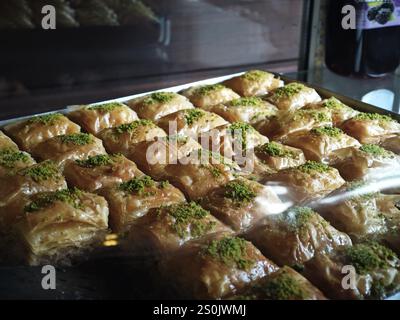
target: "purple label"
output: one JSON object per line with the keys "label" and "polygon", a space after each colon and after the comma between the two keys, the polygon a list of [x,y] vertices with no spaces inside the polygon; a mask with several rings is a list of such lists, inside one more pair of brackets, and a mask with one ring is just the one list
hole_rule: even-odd
{"label": "purple label", "polygon": [[400,26],[400,0],[387,0],[375,1],[367,0],[363,0],[359,3],[360,5],[357,14],[357,25],[359,29],[374,29],[379,28],[396,26]]}

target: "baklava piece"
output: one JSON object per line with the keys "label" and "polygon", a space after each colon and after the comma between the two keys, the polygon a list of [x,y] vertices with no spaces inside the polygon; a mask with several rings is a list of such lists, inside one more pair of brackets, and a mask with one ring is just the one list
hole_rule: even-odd
{"label": "baklava piece", "polygon": [[268,136],[272,140],[283,140],[287,135],[299,132],[300,131],[308,131],[314,128],[328,126],[332,126],[332,118],[330,113],[323,110],[306,110],[302,109],[294,112],[284,112],[275,117],[262,121],[255,126],[257,130],[259,130],[261,134]]}
{"label": "baklava piece", "polygon": [[239,76],[226,80],[223,84],[242,96],[247,97],[258,96],[267,94],[268,92],[272,90],[283,86],[283,81],[279,79],[275,79],[273,74],[264,71],[258,70],[251,70]]}
{"label": "baklava piece", "polygon": [[211,238],[213,234],[220,233],[228,233],[232,231],[219,221],[206,210],[194,202],[187,203],[184,203],[161,207],[153,209],[135,223],[129,231],[126,244],[128,249],[139,252],[145,252],[152,255],[159,256],[164,256],[174,252],[182,246],[190,241],[200,240],[204,241],[208,238]]}
{"label": "baklava piece", "polygon": [[314,286],[305,278],[297,272],[288,266],[284,266],[277,271],[262,279],[255,285],[251,288],[245,291],[243,294],[232,297],[235,300],[311,300],[326,300],[326,298],[319,289]]}
{"label": "baklava piece", "polygon": [[191,200],[195,200],[206,195],[212,190],[234,179],[234,174],[240,171],[240,169],[237,165],[217,154],[202,149],[200,150],[194,151],[186,157],[179,159],[178,164],[170,164],[165,167],[165,178],[168,180],[183,192]]}
{"label": "baklava piece", "polygon": [[185,97],[176,93],[168,92],[157,92],[137,98],[136,98],[127,102],[127,105],[133,109],[138,114],[140,118],[147,119],[153,121],[155,121],[165,116],[176,112],[182,110],[189,109],[193,109],[194,107],[189,100]]}
{"label": "baklava piece", "polygon": [[182,110],[166,116],[160,119],[157,123],[160,127],[166,131],[170,135],[180,135],[189,136],[195,139],[200,133],[206,132],[223,125],[226,125],[227,123],[223,118],[216,114],[199,109],[189,109],[187,110]]}
{"label": "baklava piece", "polygon": [[245,122],[250,124],[254,124],[260,121],[273,116],[277,114],[278,110],[275,106],[264,100],[258,97],[248,97],[244,98],[241,98],[230,101],[223,104],[218,104],[203,108],[204,110],[215,113],[219,115],[229,122]]}
{"label": "baklava piece", "polygon": [[99,193],[106,198],[109,204],[110,210],[110,226],[114,232],[124,232],[141,217],[148,213],[150,209],[159,207],[165,205],[169,205],[177,203],[184,202],[185,198],[181,192],[166,181],[156,182],[148,176],[141,176],[113,186],[101,189]]}
{"label": "baklava piece", "polygon": [[341,248],[329,254],[322,254],[318,253],[313,259],[306,263],[304,273],[307,278],[321,289],[329,298],[336,299],[381,299],[393,293],[397,292],[400,288],[400,261],[394,252],[387,248],[374,242],[369,242]]}
{"label": "baklava piece", "polygon": [[364,144],[367,143],[378,143],[393,135],[400,133],[400,123],[393,119],[389,116],[372,113],[359,113],[359,114],[343,123],[341,127],[348,135],[352,136]]}
{"label": "baklava piece", "polygon": [[334,190],[342,186],[345,182],[336,169],[324,164],[312,161],[307,161],[306,163],[299,166],[298,167],[288,168],[272,174],[267,174],[261,181],[263,184],[272,186],[273,188],[280,189],[283,187],[285,190],[286,197],[292,201],[299,202],[320,198],[328,194]]}
{"label": "baklava piece", "polygon": [[284,145],[272,141],[262,145],[255,148],[255,155],[259,158],[262,163],[266,165],[270,168],[277,171],[293,167],[299,166],[305,163],[306,161],[304,154],[302,150]]}
{"label": "baklava piece", "polygon": [[31,166],[37,162],[27,153],[19,150],[15,148],[6,148],[4,149],[0,149],[0,177],[12,174],[19,170]]}
{"label": "baklava piece", "polygon": [[360,113],[360,112],[353,109],[343,103],[336,98],[332,97],[322,101],[318,103],[310,104],[304,107],[304,109],[324,110],[331,113],[334,126],[340,126],[344,122],[354,117]]}
{"label": "baklava piece", "polygon": [[203,108],[209,106],[227,102],[236,99],[240,98],[240,96],[232,90],[228,88],[221,84],[214,84],[210,85],[196,86],[182,91],[181,94],[185,96],[197,107]]}
{"label": "baklava piece", "polygon": [[102,154],[106,154],[106,150],[104,149],[102,141],[90,134],[84,133],[76,133],[76,134],[56,136],[41,143],[34,148],[33,153],[37,158],[44,160],[52,160],[61,166],[65,165],[67,161],[78,160],[83,160],[91,156]]}
{"label": "baklava piece", "polygon": [[145,141],[138,144],[136,148],[139,152],[133,152],[129,154],[129,158],[133,160],[143,172],[157,180],[163,179],[165,176],[165,167],[170,164],[177,164],[179,159],[186,157],[193,152],[201,149],[201,145],[194,140],[188,137],[176,135],[170,136],[157,138],[151,141]]}
{"label": "baklava piece", "polygon": [[399,155],[400,155],[400,135],[398,135],[385,139],[386,140],[382,141],[381,146],[387,150],[391,151]]}
{"label": "baklava piece", "polygon": [[347,135],[339,128],[327,126],[328,127],[321,127],[315,128],[309,131],[305,131],[293,134],[288,136],[284,139],[284,143],[288,145],[302,150],[304,153],[307,160],[312,160],[327,163],[329,163],[329,157],[333,151],[350,147],[360,147],[361,145],[356,139]]}
{"label": "baklava piece", "polygon": [[332,153],[330,164],[334,167],[338,169],[342,177],[346,180],[370,180],[376,178],[383,178],[392,176],[394,171],[400,169],[400,157],[392,152],[384,149],[376,145],[370,144],[365,144],[358,148],[349,148],[338,150]]}
{"label": "baklava piece", "polygon": [[94,135],[97,135],[101,130],[114,127],[131,122],[138,119],[136,113],[127,106],[121,103],[115,102],[111,102],[103,104],[91,106],[83,106],[78,109],[73,111],[68,114],[69,118],[82,126],[85,131]]}
{"label": "baklava piece", "polygon": [[267,215],[260,224],[248,232],[245,237],[257,246],[265,256],[270,258],[280,265],[287,265],[302,269],[302,265],[313,257],[318,252],[329,252],[339,247],[352,244],[350,237],[346,234],[337,230],[312,209],[307,207],[295,207],[277,215]]}
{"label": "baklava piece", "polygon": [[137,120],[130,123],[121,125],[113,128],[103,130],[99,135],[99,137],[103,142],[108,152],[113,153],[120,153],[127,156],[134,151],[137,144],[144,141],[151,141],[157,137],[165,137],[166,133],[162,129],[157,126],[150,120]]}
{"label": "baklava piece", "polygon": [[82,254],[96,245],[100,245],[108,229],[108,216],[109,212],[107,203],[104,198],[97,195],[84,192],[74,188],[75,189],[66,189],[50,193],[42,193],[32,197],[31,201],[25,206],[23,216],[16,226],[17,234],[17,238],[21,240],[21,244],[23,248],[23,257],[30,265],[55,264],[69,264],[74,257]]}
{"label": "baklava piece", "polygon": [[267,275],[279,269],[275,264],[264,257],[257,248],[247,241],[242,238],[222,235],[206,243],[189,244],[176,253],[161,263],[161,270],[166,279],[171,279],[171,284],[182,297],[194,299],[220,299],[240,293],[247,287],[252,285],[257,281]]}
{"label": "baklava piece", "polygon": [[7,149],[13,149],[18,150],[18,147],[16,143],[15,143],[7,136],[1,131],[0,132],[0,150]]}
{"label": "baklava piece", "polygon": [[291,83],[282,87],[275,89],[267,99],[273,104],[278,107],[279,110],[289,111],[293,111],[303,107],[308,104],[321,102],[321,98],[315,90],[304,85],[299,83]]}
{"label": "baklava piece", "polygon": [[55,113],[40,116],[36,116],[26,120],[13,124],[11,124],[5,127],[6,133],[10,135],[21,148],[23,150],[31,153],[38,144],[56,136],[61,135],[67,135],[80,132],[80,126],[74,123],[62,114]]}
{"label": "baklava piece", "polygon": [[65,167],[63,172],[69,185],[90,192],[94,192],[102,188],[111,186],[115,184],[124,182],[136,177],[144,175],[137,167],[134,162],[131,161],[120,154],[115,154],[113,155],[100,155],[92,156],[84,160],[77,160],[69,162]]}
{"label": "baklava piece", "polygon": [[253,181],[241,178],[231,181],[225,185],[212,191],[199,202],[205,209],[210,210],[213,215],[236,231],[242,232],[249,228],[253,227],[258,221],[267,215],[280,213],[285,209],[283,204],[275,193],[271,189]]}

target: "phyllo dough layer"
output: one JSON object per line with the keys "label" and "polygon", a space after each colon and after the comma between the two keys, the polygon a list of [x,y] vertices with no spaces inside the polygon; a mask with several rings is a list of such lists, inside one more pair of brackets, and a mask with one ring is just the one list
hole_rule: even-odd
{"label": "phyllo dough layer", "polygon": [[386,139],[382,141],[381,146],[384,148],[397,154],[400,155],[400,134]]}
{"label": "phyllo dough layer", "polygon": [[0,132],[0,150],[7,149],[14,149],[18,150],[18,147],[16,143],[11,140],[11,138],[10,138],[1,131]]}
{"label": "phyllo dough layer", "polygon": [[208,85],[193,87],[182,91],[181,94],[185,96],[197,107],[201,108],[222,103],[228,102],[228,101],[240,98],[240,96],[232,90],[220,84],[214,84],[212,85]]}
{"label": "phyllo dough layer", "polygon": [[19,170],[31,166],[37,162],[27,153],[14,148],[7,148],[5,149],[0,149],[0,177],[12,174]]}

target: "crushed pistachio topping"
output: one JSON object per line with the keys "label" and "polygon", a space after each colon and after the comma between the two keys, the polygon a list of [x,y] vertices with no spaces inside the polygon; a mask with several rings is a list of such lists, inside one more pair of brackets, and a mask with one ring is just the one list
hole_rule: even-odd
{"label": "crushed pistachio topping", "polygon": [[176,94],[175,93],[167,92],[155,92],[144,98],[143,103],[145,105],[149,105],[161,103],[167,103],[173,100],[176,96]]}
{"label": "crushed pistachio topping", "polygon": [[383,148],[379,146],[372,144],[365,144],[361,146],[359,150],[360,150],[366,153],[370,154],[374,156],[380,157],[391,158],[395,156],[395,154],[394,153]]}
{"label": "crushed pistachio topping", "polygon": [[307,295],[302,286],[300,282],[295,279],[294,277],[287,273],[282,272],[277,275],[266,282],[261,288],[265,294],[267,298],[277,300],[288,300],[290,299],[295,300],[299,300],[306,299]]}
{"label": "crushed pistachio topping", "polygon": [[269,73],[259,70],[250,70],[242,75],[241,78],[242,78],[249,81],[257,81],[265,79],[268,75],[269,77]]}
{"label": "crushed pistachio topping", "polygon": [[185,116],[185,121],[187,125],[191,125],[197,121],[201,118],[207,114],[202,110],[198,109],[187,109],[188,110],[185,110],[184,118]]}
{"label": "crushed pistachio topping", "polygon": [[164,189],[170,186],[170,185],[169,181],[165,180],[166,181],[161,181],[160,184],[160,188],[163,189]]}
{"label": "crushed pistachio topping", "polygon": [[[242,151],[247,149],[247,137],[248,133],[256,132],[255,131],[255,129],[250,125],[246,123],[240,122],[235,122],[230,125],[228,129],[230,133],[235,135],[235,138],[238,138],[238,141],[241,142],[242,147]],[[237,137],[238,133],[240,135]]]}
{"label": "crushed pistachio topping", "polygon": [[91,134],[83,133],[75,133],[77,134],[63,135],[58,136],[58,138],[61,142],[62,143],[67,144],[71,144],[80,146],[89,144],[93,142],[94,140],[92,135]]}
{"label": "crushed pistachio topping", "polygon": [[289,219],[291,223],[291,228],[292,226],[294,230],[301,230],[307,226],[312,218],[318,215],[312,209],[308,207],[295,207],[291,209],[290,208],[288,212],[287,210],[287,216],[286,214],[285,219]]}
{"label": "crushed pistachio topping", "polygon": [[56,177],[58,178],[62,177],[59,170],[55,163],[51,161],[45,161],[40,163],[24,169],[21,172],[21,174],[30,178],[34,181],[37,182],[45,181]]}
{"label": "crushed pistachio topping", "polygon": [[28,123],[32,124],[36,123],[46,125],[52,125],[56,123],[59,120],[64,117],[62,114],[58,113],[52,113],[54,114],[49,114],[37,116],[33,117],[28,120]]}
{"label": "crushed pistachio topping", "polygon": [[326,107],[330,109],[336,109],[334,110],[341,109],[342,109],[348,106],[344,105],[341,101],[334,97],[332,97],[328,99],[323,101],[322,104],[323,107]]}
{"label": "crushed pistachio topping", "polygon": [[335,127],[328,126],[324,126],[326,127],[321,127],[315,128],[311,130],[311,133],[315,135],[321,136],[323,135],[335,138],[339,138],[343,133],[344,132],[340,129]]}
{"label": "crushed pistachio topping", "polygon": [[293,151],[286,149],[285,149],[279,144],[275,142],[269,142],[257,147],[256,146],[256,151],[273,157],[280,157],[282,158],[286,157],[290,158],[294,158],[296,155]]}
{"label": "crushed pistachio topping", "polygon": [[90,110],[92,110],[104,112],[110,112],[116,109],[120,108],[124,106],[124,104],[117,102],[109,102],[111,103],[106,103],[98,105],[88,107],[87,109]]}
{"label": "crushed pistachio topping", "polygon": [[127,124],[123,124],[113,128],[113,132],[117,134],[130,133],[141,127],[147,126],[152,128],[156,126],[155,125],[151,120],[144,119],[140,119],[142,120],[137,120]]}
{"label": "crushed pistachio topping", "polygon": [[204,96],[208,94],[216,91],[221,90],[225,88],[226,87],[220,84],[212,84],[214,85],[209,85],[201,86],[195,89],[193,93],[195,95]]}
{"label": "crushed pistachio topping", "polygon": [[346,256],[349,260],[350,264],[353,265],[356,270],[358,274],[366,274],[369,272],[379,269],[385,269],[393,267],[394,263],[397,259],[396,254],[391,250],[381,245],[376,242],[368,242],[354,245],[346,248]]}
{"label": "crushed pistachio topping", "polygon": [[325,164],[313,161],[307,161],[306,163],[301,165],[297,167],[297,169],[304,173],[310,174],[315,172],[322,173],[330,171],[332,168]]}
{"label": "crushed pistachio topping", "polygon": [[378,120],[380,123],[385,122],[389,122],[394,120],[389,116],[387,115],[383,115],[375,113],[360,113],[353,118],[356,120]]}
{"label": "crushed pistachio topping", "polygon": [[247,97],[243,98],[235,99],[229,102],[229,106],[237,107],[238,106],[246,106],[257,107],[263,105],[264,101],[261,98],[257,97]]}
{"label": "crushed pistachio topping", "polygon": [[119,155],[116,155],[112,156],[108,155],[96,155],[88,158],[84,160],[75,160],[75,161],[79,166],[88,168],[92,168],[101,166],[105,166],[113,164],[115,161],[115,157]]}
{"label": "crushed pistachio topping", "polygon": [[184,238],[190,234],[195,237],[199,237],[214,229],[215,225],[216,225],[215,221],[208,221],[206,220],[210,215],[209,211],[205,210],[199,205],[194,202],[190,202],[171,206],[166,209],[169,215],[174,218],[173,230],[177,233],[179,237]]}
{"label": "crushed pistachio topping", "polygon": [[[367,186],[367,183],[366,182],[361,180],[362,181],[354,181],[347,183],[346,187],[346,191],[352,192],[352,191],[356,192],[366,186]],[[361,198],[361,199],[366,200],[372,199],[380,194],[378,193],[380,192],[371,192],[367,193],[360,193],[350,198],[353,200],[357,200]]]}
{"label": "crushed pistachio topping", "polygon": [[331,120],[331,115],[328,113],[323,111],[315,110],[302,110],[300,109],[295,112],[292,120],[295,121],[299,120],[308,119],[309,118],[314,120],[319,123],[326,122],[330,122]]}
{"label": "crushed pistachio topping", "polygon": [[232,181],[230,182],[225,186],[226,190],[224,194],[224,197],[230,199],[236,204],[240,205],[245,204],[251,202],[255,199],[257,195],[255,191],[251,188],[250,184],[246,183],[247,182],[240,180],[236,180],[238,181]]}
{"label": "crushed pistachio topping", "polygon": [[273,98],[279,99],[286,98],[290,98],[299,93],[306,88],[303,84],[299,83],[291,83],[289,84],[288,84],[283,87],[277,88],[274,92]]}
{"label": "crushed pistachio topping", "polygon": [[255,262],[247,258],[247,241],[242,238],[236,237],[226,237],[219,240],[214,240],[207,246],[203,248],[202,253],[220,261],[226,265],[231,266],[237,267],[241,269],[245,270],[251,267]]}
{"label": "crushed pistachio topping", "polygon": [[47,193],[41,194],[33,201],[28,204],[24,209],[25,212],[34,212],[51,206],[54,202],[59,201],[67,203],[78,209],[82,207],[80,199],[81,194],[82,196],[82,191],[76,188],[71,189],[67,189],[56,191],[51,193]]}
{"label": "crushed pistachio topping", "polygon": [[155,186],[155,182],[151,177],[144,175],[146,176],[137,177],[130,180],[126,182],[124,182],[119,185],[119,189],[125,192],[130,193],[142,195],[144,195],[144,192],[145,188]]}
{"label": "crushed pistachio topping", "polygon": [[26,163],[31,159],[29,155],[27,153],[16,150],[11,148],[12,149],[4,149],[0,151],[0,166],[7,168],[14,168],[17,162],[21,162]]}

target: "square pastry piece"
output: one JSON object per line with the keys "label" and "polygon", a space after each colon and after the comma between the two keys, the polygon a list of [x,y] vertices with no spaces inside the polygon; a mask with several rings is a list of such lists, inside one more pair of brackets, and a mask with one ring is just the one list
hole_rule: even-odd
{"label": "square pastry piece", "polygon": [[185,97],[176,93],[168,92],[156,92],[151,94],[136,98],[127,102],[127,105],[133,109],[139,116],[141,118],[150,120],[155,121],[165,116],[176,112],[180,110],[189,109],[193,109],[194,107],[190,101]]}
{"label": "square pastry piece", "polygon": [[206,210],[194,202],[183,202],[183,203],[167,206],[164,205],[150,211],[143,217],[139,219],[130,229],[127,239],[127,249],[153,255],[164,255],[173,253],[183,245],[191,241],[210,238],[214,234],[223,232],[228,233],[232,230],[219,221]]}
{"label": "square pastry piece", "polygon": [[272,140],[279,140],[283,141],[286,136],[297,132],[310,130],[314,128],[328,126],[332,126],[332,118],[330,113],[325,110],[308,110],[302,109],[294,112],[284,112],[279,114],[275,117],[259,122],[255,127],[260,133],[267,136]]}
{"label": "square pastry piece", "polygon": [[184,202],[185,198],[181,192],[166,181],[156,182],[148,176],[141,176],[119,184],[107,188],[103,188],[100,192],[108,201],[110,209],[110,226],[114,232],[124,232],[141,217],[148,213],[149,209],[156,208],[161,206]]}
{"label": "square pastry piece", "polygon": [[99,137],[103,142],[108,152],[113,153],[120,153],[127,156],[134,151],[137,144],[144,141],[151,141],[157,137],[165,137],[166,133],[162,129],[157,126],[150,120],[137,120],[130,123],[121,125],[113,128],[103,130],[99,135]]}
{"label": "square pastry piece", "polygon": [[311,259],[317,252],[328,252],[341,246],[352,244],[350,237],[344,233],[338,231],[312,209],[305,207],[295,207],[277,215],[267,215],[260,225],[249,231],[246,237],[260,249],[262,253],[280,265],[286,265],[300,267],[307,261]]}
{"label": "square pastry piece", "polygon": [[51,160],[63,167],[68,160],[83,160],[90,156],[102,154],[106,154],[106,150],[104,149],[102,141],[90,134],[84,133],[76,133],[76,134],[56,136],[41,143],[34,148],[33,153],[37,158],[44,160]]}
{"label": "square pastry piece", "polygon": [[275,106],[264,100],[258,97],[246,97],[232,100],[223,104],[219,104],[206,107],[203,108],[204,110],[218,114],[226,120],[230,122],[245,122],[250,124],[254,124],[266,118],[269,118],[277,114],[278,110]]}
{"label": "square pastry piece", "polygon": [[349,181],[356,180],[371,180],[371,179],[388,177],[392,176],[400,167],[400,156],[395,154],[376,145],[370,144],[365,144],[358,148],[349,148],[336,151],[332,153],[331,161],[330,162],[333,167],[337,168],[344,179]]}
{"label": "square pastry piece", "polygon": [[67,187],[65,180],[58,168],[52,161],[45,161],[20,170],[17,172],[0,178],[0,233],[5,230],[7,230],[19,219],[25,203],[30,196],[38,193],[56,191]]}
{"label": "square pastry piece", "polygon": [[256,147],[254,151],[256,156],[262,163],[266,165],[270,168],[277,171],[282,170],[287,168],[296,167],[305,163],[306,161],[304,154],[302,150],[284,145],[273,141]]}
{"label": "square pastry piece", "polygon": [[0,149],[0,177],[13,174],[19,170],[30,166],[36,163],[34,159],[27,153],[19,150],[15,148],[6,148],[4,149]]}
{"label": "square pastry piece", "polygon": [[186,110],[182,110],[166,116],[160,119],[157,124],[169,134],[167,135],[180,135],[189,136],[195,139],[200,133],[206,132],[223,125],[228,124],[225,120],[217,114],[205,111],[201,109],[190,109]]}
{"label": "square pastry piece", "polygon": [[327,126],[325,127],[320,127],[307,131],[298,132],[288,136],[284,140],[285,144],[303,150],[304,153],[307,160],[312,160],[327,163],[329,163],[330,156],[333,151],[350,147],[360,147],[361,145],[356,139],[345,134],[341,129],[334,127]]}
{"label": "square pastry piece", "polygon": [[18,240],[20,240],[23,250],[23,257],[30,265],[55,264],[70,263],[70,258],[83,253],[94,245],[98,245],[102,242],[108,227],[108,208],[107,203],[103,197],[81,191],[77,189],[66,189],[50,193],[42,193],[32,197],[30,202],[25,206],[23,217],[16,226]]}
{"label": "square pastry piece", "polygon": [[137,167],[134,162],[131,161],[120,154],[115,154],[111,155],[100,155],[92,156],[84,160],[77,160],[69,162],[64,169],[64,175],[70,186],[74,186],[86,191],[93,192],[105,187],[111,186],[115,184],[124,182],[136,177],[144,175]]}
{"label": "square pastry piece", "polygon": [[267,174],[261,181],[263,184],[271,186],[277,190],[283,187],[286,191],[283,195],[295,203],[319,198],[324,196],[336,189],[342,186],[345,182],[336,169],[324,164],[312,161],[307,161],[306,163],[299,166],[298,167],[288,168],[272,174]]}
{"label": "square pastry piece", "polygon": [[223,84],[233,90],[237,93],[244,97],[248,97],[264,95],[270,91],[279,87],[283,87],[283,81],[279,79],[275,79],[273,74],[264,71],[258,70],[251,70],[239,76],[226,80]]}
{"label": "square pastry piece", "polygon": [[320,290],[313,285],[305,278],[290,267],[284,266],[277,271],[262,279],[252,287],[241,294],[230,298],[232,299],[237,300],[327,300]]}
{"label": "square pastry piece", "polygon": [[387,248],[375,242],[369,242],[347,247],[343,247],[329,254],[317,254],[313,259],[306,263],[304,272],[305,276],[322,290],[329,298],[336,299],[382,299],[396,292],[400,289],[400,261],[394,252]]}
{"label": "square pastry piece", "polygon": [[291,83],[276,89],[267,97],[268,101],[277,106],[279,110],[289,111],[293,111],[297,109],[301,108],[308,104],[314,103],[318,103],[322,99],[315,90],[304,85],[299,83]]}
{"label": "square pastry piece", "polygon": [[264,257],[256,247],[249,242],[239,237],[220,235],[211,241],[187,245],[169,258],[161,262],[161,270],[166,279],[170,279],[171,286],[175,288],[178,294],[187,299],[221,299],[241,292],[246,288],[265,276],[279,269],[275,264]]}
{"label": "square pastry piece", "polygon": [[389,116],[372,113],[359,113],[359,114],[343,123],[341,127],[348,135],[352,136],[358,140],[362,143],[378,143],[393,135],[400,133],[400,123],[393,119]]}
{"label": "square pastry piece", "polygon": [[136,113],[127,106],[118,102],[113,102],[91,106],[82,106],[68,114],[69,118],[77,123],[79,123],[86,132],[96,135],[102,130],[108,128],[115,127],[119,125],[131,122],[138,119]]}
{"label": "square pastry piece", "polygon": [[60,135],[67,135],[80,132],[80,126],[74,123],[62,114],[55,113],[35,117],[13,124],[11,124],[5,127],[6,133],[8,133],[20,147],[23,150],[31,153],[38,144],[51,138]]}
{"label": "square pastry piece", "polygon": [[400,155],[400,134],[386,139],[383,142],[382,140],[381,146],[387,150],[391,151],[399,155]]}
{"label": "square pastry piece", "polygon": [[335,97],[331,97],[320,102],[312,104],[306,105],[303,109],[308,109],[323,110],[327,111],[331,113],[334,126],[340,126],[343,122],[352,118],[359,114],[360,112],[353,109],[343,103],[336,98]]}
{"label": "square pastry piece", "polygon": [[18,147],[16,143],[14,142],[7,136],[1,131],[0,132],[0,150],[7,149],[17,149],[18,151]]}
{"label": "square pastry piece", "polygon": [[256,225],[258,221],[267,215],[279,213],[285,210],[284,205],[273,191],[269,188],[250,180],[240,178],[229,182],[225,185],[212,191],[199,202],[205,209],[210,210],[212,214],[236,231],[243,231]]}
{"label": "square pastry piece", "polygon": [[181,94],[185,96],[197,107],[203,108],[209,106],[227,102],[241,97],[231,89],[226,87],[221,84],[214,84],[212,85],[207,85],[192,87],[188,89],[182,91]]}

